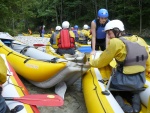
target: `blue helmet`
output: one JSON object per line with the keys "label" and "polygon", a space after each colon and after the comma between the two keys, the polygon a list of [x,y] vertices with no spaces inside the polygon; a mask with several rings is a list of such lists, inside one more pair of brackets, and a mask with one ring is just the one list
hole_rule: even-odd
{"label": "blue helmet", "polygon": [[98,12],[98,17],[105,18],[107,18],[109,15],[107,10],[105,9],[100,9]]}
{"label": "blue helmet", "polygon": [[74,29],[78,29],[78,25],[76,25],[75,24]]}

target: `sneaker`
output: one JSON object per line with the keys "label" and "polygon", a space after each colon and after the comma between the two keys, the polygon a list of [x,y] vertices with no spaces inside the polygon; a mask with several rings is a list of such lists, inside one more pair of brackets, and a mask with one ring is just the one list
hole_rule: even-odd
{"label": "sneaker", "polygon": [[134,94],[132,100],[132,105],[134,113],[139,113],[141,109],[141,103],[139,94]]}
{"label": "sneaker", "polygon": [[17,105],[15,108],[11,109],[11,113],[16,113],[22,110],[24,107],[23,105]]}
{"label": "sneaker", "polygon": [[133,109],[131,105],[125,104],[123,98],[121,96],[117,95],[115,98],[118,103],[121,107],[125,113],[133,113]]}
{"label": "sneaker", "polygon": [[123,104],[125,105],[121,108],[123,109],[125,113],[134,113],[133,110],[132,106],[127,104]]}

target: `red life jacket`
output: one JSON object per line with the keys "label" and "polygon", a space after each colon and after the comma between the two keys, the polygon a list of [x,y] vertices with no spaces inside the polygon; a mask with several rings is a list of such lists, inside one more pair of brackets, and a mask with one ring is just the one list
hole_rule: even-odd
{"label": "red life jacket", "polygon": [[73,37],[70,37],[69,30],[67,29],[62,29],[60,32],[60,38],[58,40],[58,48],[65,49],[74,48],[75,46],[75,41]]}

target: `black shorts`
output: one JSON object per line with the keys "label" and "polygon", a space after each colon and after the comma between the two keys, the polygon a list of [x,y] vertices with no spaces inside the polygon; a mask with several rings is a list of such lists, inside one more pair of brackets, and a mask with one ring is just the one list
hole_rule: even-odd
{"label": "black shorts", "polygon": [[[95,50],[100,50],[104,51],[106,48],[106,38],[102,39],[96,39]],[[92,45],[91,43],[91,47],[92,49]]]}

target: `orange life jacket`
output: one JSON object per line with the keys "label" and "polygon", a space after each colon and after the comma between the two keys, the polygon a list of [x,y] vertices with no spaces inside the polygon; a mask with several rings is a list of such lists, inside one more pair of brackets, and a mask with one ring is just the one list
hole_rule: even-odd
{"label": "orange life jacket", "polygon": [[67,29],[62,29],[60,32],[60,38],[58,38],[58,48],[65,49],[74,48],[75,46],[75,41],[73,37],[70,37],[69,30]]}

